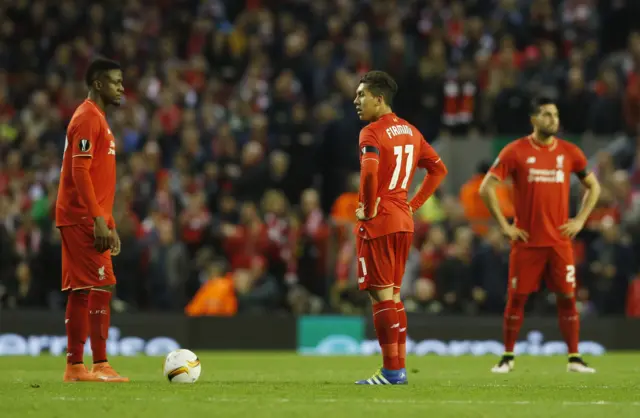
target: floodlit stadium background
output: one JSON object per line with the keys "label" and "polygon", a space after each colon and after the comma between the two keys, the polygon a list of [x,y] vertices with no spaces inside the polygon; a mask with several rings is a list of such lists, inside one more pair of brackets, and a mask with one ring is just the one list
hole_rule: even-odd
{"label": "floodlit stadium background", "polygon": [[[117,141],[118,185],[115,214],[124,252],[113,261],[119,284],[113,306],[112,354],[160,354],[177,344],[198,348],[255,349],[268,348],[330,353],[367,353],[374,349],[368,299],[357,291],[355,249],[350,227],[357,202],[359,123],[351,102],[360,75],[373,68],[391,72],[401,88],[393,109],[418,127],[448,165],[450,174],[442,188],[416,215],[416,237],[402,292],[411,315],[409,336],[416,342],[413,353],[498,353],[507,277],[508,244],[494,228],[476,193],[484,171],[507,142],[530,132],[526,106],[531,95],[542,93],[558,99],[565,138],[581,145],[603,186],[602,200],[575,245],[583,336],[594,352],[637,348],[638,323],[622,319],[640,315],[640,142],[640,3],[629,1],[561,0],[429,0],[277,0],[129,1],[121,8],[118,2],[7,0],[0,5],[0,354],[64,353],[63,296],[60,292],[60,238],[52,223],[66,123],[87,92],[82,80],[87,63],[98,53],[122,62],[127,98],[108,118]],[[544,292],[532,299],[522,335],[522,350],[534,353],[562,350],[556,325],[554,301]],[[501,190],[503,208],[510,210],[510,188]],[[211,335],[217,332],[229,335],[224,341]],[[233,292],[225,291],[224,281],[233,283]],[[581,195],[576,183],[573,206]]]}

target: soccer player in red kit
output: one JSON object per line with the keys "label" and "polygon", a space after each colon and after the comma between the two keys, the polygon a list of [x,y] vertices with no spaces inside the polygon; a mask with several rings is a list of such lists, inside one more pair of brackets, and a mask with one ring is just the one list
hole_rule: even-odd
{"label": "soccer player in red kit", "polygon": [[[120,376],[107,362],[106,345],[110,320],[110,301],[116,280],[113,271],[111,257],[120,254],[120,241],[112,214],[116,182],[116,160],[115,141],[106,119],[105,110],[110,105],[119,106],[124,89],[122,72],[119,63],[105,59],[98,59],[91,63],[86,73],[85,81],[89,89],[88,97],[76,110],[68,126],[56,207],[56,225],[60,230],[62,241],[62,290],[68,292],[68,297],[65,320],[68,341],[67,354],[67,364],[63,379],[66,382],[86,381],[129,382],[128,378]],[[82,362],[85,340],[90,336],[93,359],[92,371],[88,371]]]}
{"label": "soccer player in red kit", "polygon": [[[399,295],[406,262],[412,243],[414,227],[412,215],[432,195],[447,173],[447,169],[437,154],[413,125],[395,115],[390,107],[397,90],[397,83],[387,74],[380,71],[371,71],[363,76],[357,89],[354,102],[359,118],[370,123],[360,131],[359,145],[361,168],[360,203],[356,213],[358,220],[356,227],[357,243],[359,288],[368,292],[372,301],[374,324],[383,355],[383,366],[371,378],[355,382],[366,385],[407,384],[407,378],[405,366],[407,317]],[[417,167],[425,168],[429,172],[416,195],[409,202],[407,192]]]}
{"label": "soccer player in red kit", "polygon": [[[544,276],[548,288],[556,294],[559,325],[568,349],[568,371],[590,373],[596,372],[583,361],[578,351],[579,335],[579,316],[576,308],[575,291],[575,268],[571,240],[580,232],[598,200],[601,186],[594,174],[587,172],[587,161],[582,151],[576,145],[555,137],[559,127],[558,108],[551,99],[540,98],[533,101],[531,108],[532,135],[511,142],[503,149],[483,181],[479,192],[504,233],[512,242],[509,267],[508,298],[504,314],[503,333],[505,352],[498,364],[491,369],[495,373],[508,373],[514,369],[514,346],[523,321],[525,305],[529,294],[538,290],[540,281]],[[513,180],[514,187],[515,219],[513,224],[509,223],[501,212],[495,193],[495,185],[509,177]],[[578,214],[573,218],[569,218],[570,177],[572,173],[576,174],[587,190]]]}

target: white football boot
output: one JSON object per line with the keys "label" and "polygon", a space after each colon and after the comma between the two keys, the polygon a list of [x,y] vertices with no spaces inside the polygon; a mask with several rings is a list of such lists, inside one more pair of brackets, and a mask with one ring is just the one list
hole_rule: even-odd
{"label": "white football boot", "polygon": [[491,372],[496,373],[504,374],[513,371],[515,364],[515,360],[513,356],[504,356],[500,359],[499,363],[492,367]]}
{"label": "white football boot", "polygon": [[586,373],[594,373],[597,371],[593,368],[588,366],[588,364],[582,360],[581,356],[570,356],[569,361],[567,365],[567,372]]}

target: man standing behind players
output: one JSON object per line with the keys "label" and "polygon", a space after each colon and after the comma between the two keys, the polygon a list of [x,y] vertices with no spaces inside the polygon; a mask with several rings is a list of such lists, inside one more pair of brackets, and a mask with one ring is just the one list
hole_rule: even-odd
{"label": "man standing behind players", "polygon": [[[575,268],[571,240],[580,232],[598,200],[601,186],[594,174],[587,172],[587,161],[583,153],[575,144],[554,137],[560,127],[557,105],[551,99],[541,98],[533,101],[531,109],[531,121],[534,129],[532,134],[512,142],[503,149],[480,187],[480,194],[504,233],[512,242],[509,271],[508,299],[504,315],[503,333],[505,352],[498,364],[491,369],[495,373],[508,373],[514,369],[514,347],[523,321],[525,305],[529,294],[538,290],[543,274],[547,281],[547,287],[556,294],[559,325],[568,349],[569,357],[567,371],[587,373],[596,372],[582,360],[578,350],[579,336],[579,315],[576,308],[575,293]],[[515,221],[510,225],[500,210],[495,193],[496,184],[511,176],[514,186]],[[575,218],[569,219],[570,173],[575,173],[587,189],[579,212]]]}
{"label": "man standing behind players", "polygon": [[[62,241],[62,291],[69,291],[65,320],[68,341],[66,370],[63,378],[64,382],[87,381],[128,382],[129,378],[121,377],[107,362],[106,345],[110,323],[110,304],[112,291],[116,281],[113,271],[111,257],[120,254],[120,240],[116,231],[112,211],[115,194],[116,172],[116,160],[115,141],[106,119],[105,110],[110,105],[118,106],[124,91],[122,72],[119,64],[111,60],[99,59],[91,63],[86,73],[85,80],[89,90],[88,98],[77,108],[68,126],[62,163],[61,177],[56,205],[56,226],[60,229]],[[93,363],[92,372],[88,371],[83,363],[84,344],[90,334]]]}
{"label": "man standing behind players", "polygon": [[[387,74],[380,71],[371,71],[363,76],[357,89],[354,102],[359,118],[371,123],[360,131],[359,148],[361,158],[360,205],[355,214],[359,221],[356,226],[357,242],[359,288],[368,292],[372,301],[374,324],[383,355],[383,367],[370,378],[355,383],[366,385],[407,384],[405,364],[407,316],[399,296],[406,261],[412,244],[414,227],[412,215],[433,193],[446,175],[447,170],[440,158],[415,127],[392,112],[391,103],[397,91],[397,83]],[[428,174],[415,197],[408,203],[407,189],[410,185],[417,167],[426,168]]]}

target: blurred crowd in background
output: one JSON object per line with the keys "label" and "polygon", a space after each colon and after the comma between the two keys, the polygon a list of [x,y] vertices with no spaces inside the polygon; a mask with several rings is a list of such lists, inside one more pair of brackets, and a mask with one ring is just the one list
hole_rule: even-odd
{"label": "blurred crowd in background", "polygon": [[[393,109],[421,129],[430,143],[447,136],[463,139],[471,135],[519,137],[530,132],[527,103],[533,94],[543,93],[559,100],[564,135],[628,136],[626,152],[598,154],[596,171],[605,188],[599,206],[576,245],[580,304],[583,314],[638,315],[637,256],[640,252],[640,147],[636,147],[640,117],[640,2],[620,0],[155,0],[146,1],[4,0],[0,5],[0,305],[6,308],[39,307],[62,309],[66,300],[60,290],[60,238],[52,218],[67,123],[86,93],[82,72],[97,54],[121,61],[127,95],[121,107],[109,111],[109,124],[117,140],[118,184],[115,213],[123,251],[113,262],[118,281],[115,310],[184,310],[190,315],[230,315],[250,311],[358,313],[369,305],[365,294],[357,292],[355,248],[351,231],[358,198],[358,120],[351,104],[360,75],[371,69],[383,69],[395,77],[401,87]],[[504,305],[509,244],[493,226],[477,195],[479,183],[490,162],[478,162],[478,173],[455,195],[438,192],[416,216],[415,246],[408,262],[403,292],[408,310],[428,313],[499,314]],[[532,300],[530,309],[543,313],[552,308],[552,296],[543,293]],[[513,211],[508,184],[500,193],[504,211]]]}

